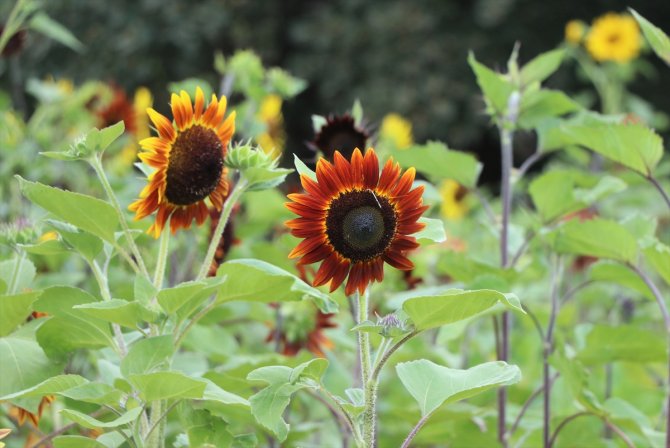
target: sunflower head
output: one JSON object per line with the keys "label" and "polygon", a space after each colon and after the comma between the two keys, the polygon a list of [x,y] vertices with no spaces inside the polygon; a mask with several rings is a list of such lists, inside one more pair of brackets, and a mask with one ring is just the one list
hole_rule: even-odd
{"label": "sunflower head", "polygon": [[320,150],[326,159],[332,161],[336,151],[338,151],[346,158],[350,158],[355,148],[365,148],[370,137],[368,131],[363,127],[357,126],[353,117],[349,114],[345,114],[340,116],[330,115],[322,126],[309,146],[313,149]]}
{"label": "sunflower head", "polygon": [[579,45],[582,41],[586,32],[586,27],[585,23],[579,20],[571,20],[566,23],[564,33],[565,41],[572,45]]}
{"label": "sunflower head", "polygon": [[412,167],[401,175],[400,165],[390,159],[381,171],[375,151],[370,147],[364,157],[359,149],[355,149],[349,161],[336,150],[333,164],[322,158],[318,161],[316,169],[316,181],[302,174],[301,179],[305,194],[290,194],[287,208],[300,216],[286,223],[293,235],[305,239],[289,254],[290,258],[300,258],[298,264],[309,264],[323,261],[312,283],[317,287],[331,281],[330,288],[332,292],[348,278],[344,293],[349,295],[357,291],[363,293],[370,282],[383,280],[383,262],[402,270],[411,270],[414,264],[405,256],[407,251],[418,247],[416,239],[410,235],[423,229],[425,225],[417,221],[428,207],[422,204],[423,186],[412,189],[415,171]]}
{"label": "sunflower head", "polygon": [[324,350],[332,348],[334,343],[323,333],[325,329],[337,327],[330,319],[335,315],[322,313],[309,300],[299,302],[284,303],[279,310],[282,323],[281,328],[272,328],[265,341],[278,343],[279,351],[286,356],[295,356],[303,347],[318,357],[326,357]]}
{"label": "sunflower head", "polygon": [[117,86],[111,85],[111,91],[112,95],[111,100],[96,111],[98,118],[99,124],[101,128],[110,126],[120,121],[124,121],[125,130],[131,134],[135,132],[137,128],[136,123],[136,112],[132,104],[129,100],[124,90]]}
{"label": "sunflower head", "polygon": [[595,60],[601,62],[608,61],[612,61],[620,63],[625,63],[637,57],[641,49],[642,41],[640,30],[637,23],[633,17],[625,14],[608,13],[596,19],[593,24],[586,38],[586,47],[588,51]]}
{"label": "sunflower head", "polygon": [[139,158],[148,165],[156,169],[149,177],[148,184],[142,191],[139,199],[128,208],[136,213],[135,220],[142,219],[157,210],[156,220],[148,232],[158,238],[169,218],[172,233],[181,228],[189,228],[194,218],[200,226],[209,214],[205,199],[209,200],[216,209],[220,210],[228,189],[224,160],[230,140],[234,132],[234,112],[224,119],[226,108],[226,99],[212,95],[209,105],[205,108],[203,91],[197,88],[194,103],[185,91],[172,95],[171,104],[174,123],[151,108],[146,110],[159,135],[144,139],[139,143],[144,151],[139,154]]}
{"label": "sunflower head", "polygon": [[409,147],[413,144],[412,125],[410,122],[398,114],[390,113],[385,116],[382,121],[379,135],[382,139],[390,142],[398,149],[405,149]]}

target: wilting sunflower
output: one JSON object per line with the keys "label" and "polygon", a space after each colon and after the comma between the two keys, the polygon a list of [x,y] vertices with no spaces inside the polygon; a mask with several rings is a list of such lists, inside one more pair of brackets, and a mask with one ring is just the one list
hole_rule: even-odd
{"label": "wilting sunflower", "polygon": [[199,226],[204,223],[209,213],[204,199],[208,198],[216,209],[220,211],[229,187],[224,163],[227,147],[234,132],[234,111],[224,120],[226,108],[226,97],[219,99],[214,94],[208,107],[204,108],[204,93],[197,87],[194,106],[185,90],[171,96],[171,104],[175,124],[151,108],[146,109],[160,136],[143,139],[140,144],[145,151],[138,155],[141,160],[157,170],[148,177],[149,183],[142,191],[139,199],[130,205],[129,209],[136,212],[135,220],[142,219],[157,210],[156,221],[147,232],[158,238],[170,216],[170,228],[173,233],[180,228],[189,228],[194,218]]}
{"label": "wilting sunflower", "polygon": [[639,28],[635,19],[631,16],[623,14],[609,13],[596,19],[593,24],[586,38],[586,47],[588,51],[594,59],[601,62],[606,61],[614,61],[620,63],[625,63],[637,57],[640,51],[642,40]]}
{"label": "wilting sunflower", "polygon": [[369,136],[368,130],[361,126],[357,126],[353,117],[349,114],[345,114],[340,116],[334,115],[330,115],[327,119],[326,123],[322,126],[312,142],[309,143],[310,148],[314,150],[320,150],[323,155],[327,160],[332,161],[335,151],[339,151],[345,158],[350,158],[355,148],[366,148]]}
{"label": "wilting sunflower", "polygon": [[413,264],[405,255],[406,251],[419,247],[416,239],[410,235],[423,229],[425,224],[416,222],[428,207],[422,204],[423,185],[412,190],[415,172],[411,167],[401,176],[400,166],[389,159],[380,174],[379,162],[374,150],[370,147],[364,157],[359,149],[355,149],[349,162],[336,150],[333,165],[323,158],[318,161],[316,169],[316,182],[307,176],[301,175],[301,181],[306,193],[288,195],[293,202],[286,203],[287,208],[301,217],[286,222],[294,236],[305,239],[290,253],[289,258],[301,257],[298,263],[303,265],[323,261],[312,283],[317,287],[331,281],[330,287],[331,293],[348,277],[345,292],[348,296],[357,290],[363,293],[370,282],[383,280],[383,262],[402,270],[413,269]]}

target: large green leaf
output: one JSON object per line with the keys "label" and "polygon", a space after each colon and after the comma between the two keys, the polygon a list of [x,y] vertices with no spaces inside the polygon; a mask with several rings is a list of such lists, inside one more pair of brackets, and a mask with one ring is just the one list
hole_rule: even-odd
{"label": "large green leaf", "polygon": [[100,320],[119,324],[126,327],[132,328],[136,328],[139,323],[144,322],[152,322],[158,317],[158,313],[152,311],[144,307],[138,301],[128,301],[120,299],[112,299],[104,302],[96,302],[83,304],[74,306],[73,309],[80,310],[83,314],[92,316]]}
{"label": "large green leaf", "polygon": [[540,89],[526,92],[522,97],[520,114],[518,120],[518,125],[524,129],[534,129],[550,118],[561,116],[579,110],[580,106],[563,92],[549,89]]}
{"label": "large green leaf", "polygon": [[596,263],[590,268],[589,275],[590,279],[596,281],[611,282],[629,288],[642,294],[651,300],[655,299],[653,294],[641,278],[629,268],[617,262],[603,260]]}
{"label": "large green leaf", "polygon": [[634,263],[637,257],[637,242],[625,227],[616,222],[598,218],[585,221],[571,220],[555,231],[554,248],[558,253],[577,254]]}
{"label": "large green leaf", "polygon": [[101,239],[92,234],[81,230],[70,224],[52,219],[47,219],[46,223],[60,234],[65,244],[78,252],[86,259],[90,261],[94,260],[102,251],[103,247],[103,243]]}
{"label": "large green leaf", "polygon": [[118,217],[113,207],[108,203],[96,198],[55,188],[36,182],[30,182],[17,175],[22,193],[30,200],[59,218],[106,241],[115,243],[114,233],[119,225]]}
{"label": "large green leaf", "polygon": [[310,297],[323,312],[330,313],[337,311],[337,304],[328,295],[309,285],[294,275],[264,261],[253,259],[239,259],[222,263],[217,272],[217,277],[226,277],[226,281],[219,287],[217,301],[221,303],[233,301],[246,301],[268,303],[301,300],[306,297]]}
{"label": "large green leaf", "polygon": [[505,294],[492,290],[479,290],[467,291],[454,289],[441,294],[415,297],[405,300],[402,306],[405,313],[409,316],[417,330],[425,330],[460,321],[469,318],[485,311],[499,303],[509,307],[523,312],[517,296],[510,294]]}
{"label": "large green leaf", "polygon": [[269,385],[250,398],[251,410],[257,421],[275,434],[279,441],[285,441],[289,431],[289,426],[284,420],[282,416],[294,393],[306,387],[312,387],[319,382],[328,365],[328,360],[318,358],[302,364],[293,369],[283,366],[268,366],[257,369],[249,373],[247,379],[251,381],[261,381]]}
{"label": "large green leaf", "polygon": [[41,397],[45,395],[50,395],[62,392],[74,388],[83,384],[88,383],[88,380],[78,375],[68,374],[70,375],[58,375],[47,379],[38,384],[26,389],[2,396],[0,396],[0,401],[10,400],[18,398],[31,397]]}
{"label": "large green leaf", "polygon": [[181,318],[186,318],[196,309],[226,281],[228,277],[222,276],[210,278],[197,282],[187,282],[174,286],[176,287],[162,289],[157,295],[157,300],[163,310],[170,314],[176,314]]}
{"label": "large green leaf", "polygon": [[538,55],[522,67],[520,74],[522,85],[528,85],[537,82],[542,82],[552,74],[559,68],[565,54],[565,50],[561,49],[556,49]]}
{"label": "large green leaf", "polygon": [[[34,264],[26,257],[20,258],[18,256],[12,259],[6,260],[0,262],[0,279],[4,284],[5,288],[12,284],[12,278],[15,277],[14,284],[14,292],[23,292],[25,289],[30,288],[35,277],[36,271]],[[4,290],[1,292],[3,293],[10,292]]]}
{"label": "large green leaf", "polygon": [[190,398],[201,398],[207,385],[205,381],[200,379],[192,378],[180,372],[174,371],[165,371],[150,373],[129,375],[129,380],[138,390],[141,398],[147,402],[158,400]]}
{"label": "large green leaf", "polygon": [[517,366],[498,361],[481,364],[466,370],[448,368],[436,364],[428,360],[423,359],[398,364],[395,369],[402,383],[419,404],[422,416],[426,416],[438,409],[441,405],[451,403],[468,398],[493,388],[514,384],[521,379],[521,372]]}
{"label": "large green leaf", "polygon": [[489,110],[488,111],[490,115],[502,116],[506,114],[508,98],[514,90],[514,86],[502,75],[495,72],[477,61],[473,53],[469,53],[468,62],[475,74],[479,85],[483,93]]}
{"label": "large green leaf", "polygon": [[421,217],[418,222],[426,224],[426,227],[422,230],[413,235],[420,244],[439,243],[443,242],[447,240],[446,232],[444,226],[444,222],[440,219],[427,218]]}
{"label": "large green leaf", "polygon": [[571,144],[581,145],[631,169],[649,178],[663,155],[663,143],[661,137],[651,129],[641,124],[592,124],[590,125],[568,125],[560,127],[560,131]]}
{"label": "large green leaf", "polygon": [[529,192],[536,208],[544,221],[548,222],[565,215],[588,207],[607,195],[621,191],[626,187],[626,183],[616,177],[608,176],[597,176],[572,170],[551,170],[544,173],[532,181],[529,187]]}
{"label": "large green leaf", "polygon": [[643,248],[642,252],[643,252],[645,258],[654,269],[665,282],[670,286],[670,247],[662,243],[654,238],[648,241]]}
{"label": "large green leaf", "polygon": [[174,352],[173,339],[171,335],[163,335],[139,340],[132,345],[127,354],[121,362],[120,369],[122,374],[127,378],[131,375],[148,373],[157,368],[163,366],[167,366]]}
{"label": "large green leaf", "polygon": [[665,338],[659,336],[658,332],[629,325],[609,326],[596,324],[586,337],[586,345],[578,354],[578,359],[587,364],[602,364],[615,361],[646,362],[666,362],[667,358]]}
{"label": "large green leaf", "polygon": [[97,419],[75,410],[68,409],[64,409],[60,412],[65,417],[86,428],[92,429],[101,428],[116,428],[123,425],[126,425],[136,420],[142,412],[141,406],[128,411],[114,420],[106,422]]}
{"label": "large green leaf", "polygon": [[413,167],[421,173],[426,175],[432,182],[436,183],[445,179],[452,179],[468,188],[475,188],[483,166],[472,154],[449,149],[446,144],[436,141],[430,141],[423,145],[419,145],[400,151],[395,151],[393,155],[400,165],[406,168]]}
{"label": "large green leaf", "polygon": [[642,29],[645,37],[656,54],[670,66],[670,37],[663,31],[654,25],[630,7],[629,9],[636,19]]}
{"label": "large green leaf", "polygon": [[188,446],[193,447],[231,447],[233,436],[228,429],[227,423],[220,417],[214,415],[206,409],[195,409],[189,405],[179,406],[179,414],[181,427],[188,437]]}
{"label": "large green leaf", "polygon": [[[34,340],[16,336],[9,336],[0,339],[0,379],[0,396],[5,396],[27,390],[56,375],[61,372],[61,365],[52,362],[45,354],[41,347]],[[36,413],[40,398],[34,398],[21,401],[21,407]]]}
{"label": "large green leaf", "polygon": [[32,305],[42,291],[32,291],[19,294],[9,295],[0,295],[0,337],[9,334],[19,325],[25,321],[32,311]]}
{"label": "large green leaf", "polygon": [[99,302],[96,298],[81,289],[63,286],[55,286],[46,289],[33,305],[35,310],[45,312],[51,316],[37,331],[37,339],[40,344],[49,355],[54,357],[65,356],[74,349],[83,348],[100,348],[114,345],[109,323],[95,318],[73,307],[77,305]]}

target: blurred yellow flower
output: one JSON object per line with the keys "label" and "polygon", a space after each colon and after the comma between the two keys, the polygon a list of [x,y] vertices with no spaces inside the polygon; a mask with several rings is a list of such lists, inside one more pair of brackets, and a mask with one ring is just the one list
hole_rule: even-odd
{"label": "blurred yellow flower", "polygon": [[634,18],[624,14],[608,13],[595,20],[586,38],[586,47],[588,51],[595,60],[600,62],[607,61],[614,61],[620,63],[625,63],[637,57],[640,51],[642,42],[639,28]]}
{"label": "blurred yellow flower", "polygon": [[441,210],[441,216],[448,220],[460,220],[467,212],[469,208],[465,200],[468,191],[464,187],[454,180],[449,179],[442,182],[439,188],[439,192],[442,199]]}
{"label": "blurred yellow flower", "polygon": [[380,130],[380,137],[384,140],[390,141],[397,149],[405,149],[409,147],[413,144],[412,126],[410,122],[398,114],[394,113],[390,113],[383,118]]}
{"label": "blurred yellow flower", "polygon": [[259,146],[267,153],[273,154],[276,157],[283,151],[285,143],[286,137],[283,125],[283,117],[281,112],[282,102],[282,98],[275,94],[270,94],[264,98],[260,105],[257,115],[257,119],[265,124],[265,131],[257,136],[256,140]]}
{"label": "blurred yellow flower", "polygon": [[569,43],[575,45],[579,45],[581,42],[586,32],[586,26],[583,21],[577,20],[570,20],[565,27],[565,40]]}
{"label": "blurred yellow flower", "polygon": [[40,242],[44,242],[58,239],[58,235],[57,232],[53,231],[48,231],[41,235],[38,240]]}
{"label": "blurred yellow flower", "polygon": [[133,115],[134,125],[132,141],[123,148],[118,157],[121,166],[126,167],[130,166],[136,161],[138,148],[138,142],[151,136],[148,114],[145,111],[153,106],[153,98],[149,89],[145,87],[139,87],[135,92],[133,102]]}

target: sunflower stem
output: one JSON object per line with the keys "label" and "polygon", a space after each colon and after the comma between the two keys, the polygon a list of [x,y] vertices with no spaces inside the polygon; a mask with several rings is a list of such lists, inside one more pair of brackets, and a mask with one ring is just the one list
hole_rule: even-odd
{"label": "sunflower stem", "polygon": [[125,216],[111,186],[102,166],[101,157],[97,154],[89,159],[89,162],[94,169],[104,189],[116,212],[122,227],[124,235],[142,275],[149,279],[150,277],[144,261],[132,235]]}
{"label": "sunflower stem", "polygon": [[246,189],[248,185],[248,181],[244,177],[240,177],[239,181],[223,205],[219,221],[211,239],[206,255],[195,281],[203,280],[209,270],[222,234],[229,219],[234,206]]}
{"label": "sunflower stem", "polygon": [[[363,415],[363,440],[365,448],[373,448],[375,444],[376,401],[378,384],[376,378],[372,378],[371,373],[371,351],[369,335],[366,331],[358,331],[358,339],[359,351],[361,366],[361,381],[364,391],[364,395],[365,409]],[[358,323],[365,322],[368,318],[368,292],[367,290],[362,294],[356,292],[355,296],[358,306],[357,312],[358,316]]]}
{"label": "sunflower stem", "polygon": [[159,251],[155,270],[153,284],[156,289],[159,291],[163,283],[167,262],[168,255],[169,251],[169,246],[170,232],[166,230],[161,233]]}

